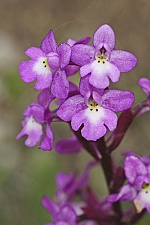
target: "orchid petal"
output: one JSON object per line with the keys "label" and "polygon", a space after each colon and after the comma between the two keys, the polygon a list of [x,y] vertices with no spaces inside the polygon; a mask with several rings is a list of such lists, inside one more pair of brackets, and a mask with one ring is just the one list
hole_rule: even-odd
{"label": "orchid petal", "polygon": [[69,45],[67,44],[62,44],[57,47],[57,52],[60,58],[60,68],[62,69],[69,64],[71,55],[71,49]]}
{"label": "orchid petal", "polygon": [[94,47],[87,45],[81,44],[77,44],[79,45],[74,45],[72,48],[71,61],[80,66],[82,66],[93,61],[94,55],[95,50]]}
{"label": "orchid petal", "polygon": [[54,75],[51,88],[51,91],[54,96],[61,99],[66,99],[68,95],[69,91],[69,82],[66,77],[66,74],[64,70],[58,70]]}
{"label": "orchid petal", "polygon": [[133,93],[128,91],[112,90],[106,90],[103,95],[102,97],[101,104],[104,108],[107,108],[115,112],[119,112],[127,109],[131,107],[134,101],[134,95]]}
{"label": "orchid petal", "polygon": [[129,182],[132,184],[134,183],[137,176],[138,175],[145,175],[147,174],[147,170],[146,167],[138,157],[134,156],[130,156],[126,158],[125,163],[125,174]]}
{"label": "orchid petal", "polygon": [[69,98],[62,104],[57,112],[57,114],[62,120],[66,121],[66,122],[71,120],[72,116],[77,112],[80,111],[84,106],[85,108],[84,99],[81,95],[76,95],[74,96]]}
{"label": "orchid petal", "polygon": [[134,68],[137,63],[137,59],[136,58],[132,53],[120,50],[113,50],[111,53],[111,55],[110,62],[114,64],[119,70],[121,72],[128,72]]}
{"label": "orchid petal", "polygon": [[28,48],[25,52],[26,55],[30,57],[30,58],[34,60],[35,58],[35,60],[40,57],[45,57],[45,53],[39,48],[35,47],[32,47]]}
{"label": "orchid petal", "polygon": [[39,148],[40,148],[45,151],[49,151],[52,150],[53,146],[54,139],[54,135],[51,129],[49,124],[47,122],[46,127],[46,134],[42,141],[41,142]]}
{"label": "orchid petal", "polygon": [[108,202],[115,202],[119,200],[132,201],[133,201],[137,194],[136,190],[130,185],[128,184],[123,186],[118,194],[114,194],[110,195],[107,199]]}
{"label": "orchid petal", "polygon": [[56,52],[57,45],[54,35],[54,33],[51,29],[49,32],[42,41],[41,46],[42,51],[44,51],[46,53],[52,52]]}
{"label": "orchid petal", "polygon": [[99,45],[100,43],[104,43],[108,44],[112,51],[113,48],[114,50],[115,42],[115,36],[114,32],[110,26],[106,24],[101,26],[100,26],[96,32],[95,32],[94,36],[93,43],[95,47]]}

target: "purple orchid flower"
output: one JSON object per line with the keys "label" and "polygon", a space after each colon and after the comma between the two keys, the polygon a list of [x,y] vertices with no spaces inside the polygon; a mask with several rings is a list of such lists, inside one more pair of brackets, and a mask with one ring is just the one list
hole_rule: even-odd
{"label": "purple orchid flower", "polygon": [[95,225],[95,222],[91,220],[86,221],[77,223],[77,217],[78,215],[76,211],[72,205],[68,203],[62,206],[52,201],[49,197],[45,196],[44,196],[41,203],[44,208],[49,212],[52,217],[52,223],[48,223],[44,225]]}
{"label": "purple orchid flower", "polygon": [[23,114],[25,117],[25,118],[22,122],[23,129],[21,131],[17,136],[17,140],[21,138],[26,135],[28,136],[28,137],[25,142],[25,145],[29,147],[32,147],[38,143],[40,139],[43,134],[42,124],[45,122],[43,121],[44,115],[44,111],[42,107],[39,104],[35,103],[31,103],[24,112]]}
{"label": "purple orchid flower", "polygon": [[55,40],[53,31],[50,31],[48,35],[45,37],[49,36],[49,44],[47,41],[47,46],[46,46],[42,44],[42,48],[33,47],[29,48],[24,53],[32,59],[26,62],[22,62],[19,66],[19,69],[21,77],[24,82],[31,82],[35,80],[37,80],[37,81],[34,87],[35,89],[40,90],[49,87],[52,80],[53,73],[52,71],[57,68],[59,64],[59,60],[58,56],[56,52],[57,45]]}
{"label": "purple orchid flower", "polygon": [[89,74],[90,74],[90,76],[89,80],[90,84],[97,88],[101,88],[104,89],[109,86],[109,78],[114,82],[118,81],[120,77],[120,72],[128,72],[136,65],[137,61],[137,60],[134,55],[128,52],[120,50],[115,50],[115,35],[111,27],[110,26],[105,24],[98,28],[94,35],[93,42],[93,46],[82,44],[77,44],[72,47],[72,52],[71,61],[80,66],[81,66],[80,73],[82,78],[83,77]]}
{"label": "purple orchid flower", "polygon": [[[117,116],[114,112],[120,112],[127,109],[131,107],[134,101],[134,94],[128,91],[110,90],[103,90],[91,89],[85,94],[84,98],[82,95],[76,95],[67,99],[60,107],[57,112],[57,115],[63,120],[67,122],[71,121],[72,129],[76,131],[80,128],[82,124],[84,125],[81,131],[82,136],[86,139],[95,141],[105,135],[108,128],[111,132],[116,128],[117,124]],[[84,94],[86,89],[83,88],[83,92]]]}
{"label": "purple orchid flower", "polygon": [[[27,135],[28,137],[25,142],[25,146],[31,147],[35,146],[40,140],[43,134],[44,134],[43,138],[39,146],[42,150],[51,150],[53,146],[54,136],[50,126],[50,124],[52,120],[52,114],[49,109],[49,105],[54,98],[54,96],[50,94],[50,93],[49,89],[45,89],[44,91],[39,94],[38,99],[39,104],[37,103],[31,103],[24,112],[23,114],[25,117],[24,121],[22,123],[23,128],[16,138],[17,140]],[[45,135],[43,131],[43,126],[45,123],[46,128]]]}
{"label": "purple orchid flower", "polygon": [[111,195],[106,199],[110,202],[115,202],[119,200],[129,201],[133,201],[134,204],[138,213],[141,213],[143,209],[146,209],[150,215],[150,159],[149,157],[145,157],[141,158],[132,153],[132,155],[130,151],[125,160],[124,167],[125,175],[128,181],[128,183],[123,186],[118,194],[113,194]]}
{"label": "purple orchid flower", "polygon": [[[58,46],[57,45],[55,39],[54,34],[52,30],[50,30],[50,31],[43,40],[40,48],[34,47],[32,47],[26,50],[25,54],[31,58],[32,59],[26,62],[22,62],[19,67],[20,74],[24,82],[31,82],[37,79],[37,81],[34,87],[38,90],[42,90],[50,86],[51,84],[51,90],[54,96],[58,97],[63,99],[67,97],[69,90],[69,82],[66,77],[66,73],[64,68],[68,65],[70,61],[71,51],[71,47],[67,44],[65,43]],[[65,70],[69,73],[71,73],[71,69]]]}
{"label": "purple orchid flower", "polygon": [[50,213],[52,217],[53,223],[47,223],[50,225],[77,225],[77,216],[73,208],[70,204],[68,204],[61,206],[52,201],[49,197],[45,196],[44,196],[42,200],[42,206]]}

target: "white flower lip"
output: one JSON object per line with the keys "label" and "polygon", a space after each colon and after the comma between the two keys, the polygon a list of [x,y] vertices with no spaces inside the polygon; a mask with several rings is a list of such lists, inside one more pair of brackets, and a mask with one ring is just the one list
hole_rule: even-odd
{"label": "white flower lip", "polygon": [[101,120],[104,116],[104,111],[102,107],[97,103],[93,100],[91,100],[88,105],[88,107],[85,111],[85,115],[92,124],[97,124],[99,120]]}
{"label": "white flower lip", "polygon": [[48,59],[45,57],[40,57],[34,65],[33,67],[33,71],[40,75],[40,74],[43,75],[48,75],[50,71],[50,68],[48,64]]}

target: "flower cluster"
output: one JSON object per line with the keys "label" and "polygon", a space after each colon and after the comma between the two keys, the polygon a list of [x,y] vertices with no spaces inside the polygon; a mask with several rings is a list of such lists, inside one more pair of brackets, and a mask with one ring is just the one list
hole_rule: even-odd
{"label": "flower cluster", "polygon": [[124,165],[124,169],[126,178],[128,182],[128,183],[123,186],[118,194],[113,194],[106,199],[111,202],[115,202],[119,200],[129,201],[133,201],[138,213],[142,213],[141,212],[145,207],[150,215],[150,157],[141,157],[141,158],[137,156],[133,153],[129,152],[126,157]]}
{"label": "flower cluster", "polygon": [[[95,160],[90,162],[85,169],[82,175],[78,179],[74,172],[67,174],[61,172],[56,175],[56,185],[55,202],[47,196],[43,196],[42,203],[43,207],[51,214],[51,222],[45,225],[119,225],[129,225],[133,224],[143,215],[146,210],[150,214],[150,157],[140,157],[129,150],[125,155],[125,159],[124,168],[116,166],[111,157],[111,153],[119,146],[126,132],[134,119],[139,117],[144,113],[150,111],[150,80],[145,77],[139,79],[138,83],[142,90],[146,95],[146,99],[133,107],[134,99],[134,94],[128,90],[112,90],[110,87],[111,82],[118,82],[122,72],[129,72],[135,67],[137,60],[135,56],[129,52],[115,49],[115,36],[114,32],[110,26],[106,24],[99,27],[93,37],[93,43],[89,44],[91,38],[85,37],[76,41],[69,38],[66,42],[59,45],[56,42],[54,33],[51,29],[41,43],[40,47],[32,47],[27,49],[25,53],[31,60],[20,63],[19,70],[21,77],[24,82],[29,82],[36,81],[34,88],[40,92],[36,102],[32,102],[26,109],[23,114],[25,118],[22,122],[22,131],[17,136],[17,140],[26,135],[25,146],[32,147],[39,143],[39,148],[45,151],[53,150],[54,142],[54,134],[50,124],[53,122],[67,122],[73,133],[70,138],[63,139],[56,143],[55,148],[56,152],[63,154],[79,153],[84,148]],[[100,163],[104,172],[109,193],[109,196],[103,199],[98,197],[88,183],[90,169]],[[135,207],[126,211],[122,210],[121,201],[133,201]],[[79,75],[79,85],[76,85],[70,81],[72,76]],[[55,109],[52,109],[51,104],[55,105]]]}
{"label": "flower cluster", "polygon": [[[32,103],[24,112],[25,119],[22,123],[23,129],[17,137],[17,139],[27,134],[28,138],[25,143],[29,147],[36,145],[42,137],[39,147],[44,150],[51,150],[53,146],[54,135],[50,127],[51,122],[62,120],[66,122],[70,122],[73,130],[76,131],[81,128],[81,134],[86,140],[95,141],[104,136],[108,131],[113,131],[117,125],[117,117],[116,112],[121,112],[131,107],[134,101],[134,96],[132,92],[119,90],[109,90],[109,79],[113,82],[118,82],[121,72],[128,72],[136,65],[137,61],[134,55],[128,52],[120,50],[115,50],[115,36],[112,28],[108,25],[102,25],[95,33],[93,39],[93,45],[88,45],[90,38],[88,37],[82,38],[81,40],[75,41],[69,39],[64,43],[57,45],[52,29],[42,41],[40,48],[34,47],[28,48],[24,53],[32,59],[25,62],[21,62],[19,69],[21,77],[24,82],[31,82],[36,80],[34,88],[42,91],[38,97],[38,103]],[[68,81],[68,77],[77,73],[80,70],[80,80],[79,87]],[[50,103],[57,98],[57,108],[53,111],[50,110]],[[43,126],[46,126],[46,131],[43,137]]]}
{"label": "flower cluster", "polygon": [[[48,196],[44,196],[41,203],[44,208],[51,214],[52,223],[48,223],[45,225],[96,225],[95,218],[96,215],[96,222],[100,221],[104,224],[108,225],[110,220],[112,220],[111,209],[112,208],[110,203],[106,202],[106,200],[99,199],[94,193],[91,189],[87,188],[87,184],[89,179],[89,173],[93,166],[96,166],[96,163],[93,161],[88,164],[83,173],[78,179],[75,173],[68,174],[59,172],[56,177],[56,191],[55,196],[56,202],[52,201]],[[84,216],[86,220],[83,223],[82,219]],[[78,201],[75,199],[78,197]]]}

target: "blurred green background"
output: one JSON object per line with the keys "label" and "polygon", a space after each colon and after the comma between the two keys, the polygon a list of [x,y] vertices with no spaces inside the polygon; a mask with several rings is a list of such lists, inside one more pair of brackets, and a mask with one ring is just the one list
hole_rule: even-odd
{"label": "blurred green background", "polygon": [[[114,30],[116,35],[116,49],[123,49],[132,52],[138,59],[138,64],[130,73],[121,75],[120,83],[112,84],[112,88],[127,89],[133,91],[136,97],[135,103],[137,103],[145,98],[137,83],[139,77],[145,76],[150,78],[150,4],[149,0],[117,0],[113,1],[107,0],[76,0],[72,1],[66,0],[47,0],[43,1],[35,0],[1,0],[0,3],[0,183],[1,187],[0,194],[0,204],[1,208],[0,225],[40,225],[49,221],[49,214],[41,207],[40,203],[42,196],[46,194],[52,196],[55,190],[55,175],[59,170],[68,172],[74,169],[80,174],[90,157],[83,151],[80,155],[66,156],[57,154],[53,149],[51,152],[44,152],[38,149],[38,146],[31,149],[24,147],[24,139],[17,141],[15,139],[21,128],[22,113],[30,102],[35,101],[38,93],[33,90],[33,83],[29,84],[23,83],[19,75],[18,66],[21,61],[27,59],[23,53],[29,46],[39,46],[42,38],[53,28],[58,43],[64,42],[67,38],[78,39],[85,36],[92,36],[99,26],[105,23],[109,24]],[[134,121],[131,127],[128,131],[122,143],[113,154],[114,159],[117,164],[123,165],[123,156],[120,154],[126,149],[131,149],[141,155],[150,155],[150,114],[148,113]],[[107,194],[105,183],[100,168],[97,168],[91,172],[91,182],[98,194],[103,197]],[[55,140],[69,136],[69,129],[66,125],[57,123],[52,125],[55,135]],[[150,220],[148,213],[138,224],[149,224]]]}

